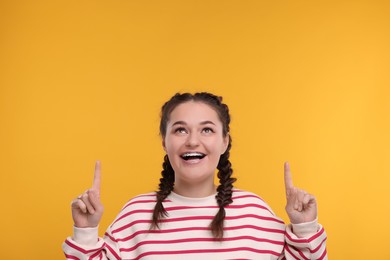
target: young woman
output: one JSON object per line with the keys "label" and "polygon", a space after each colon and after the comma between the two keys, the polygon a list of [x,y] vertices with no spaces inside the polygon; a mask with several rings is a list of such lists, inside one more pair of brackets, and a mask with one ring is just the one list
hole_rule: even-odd
{"label": "young woman", "polygon": [[[187,93],[174,95],[162,108],[160,130],[163,141],[163,147],[166,153],[158,191],[138,196],[129,201],[106,231],[104,238],[98,238],[98,226],[104,209],[100,201],[100,162],[96,162],[93,186],[87,191],[76,198],[72,203],[72,212],[74,223],[74,236],[66,239],[62,247],[67,259],[212,259],[327,259],[326,246],[326,234],[322,226],[317,223],[317,206],[315,197],[295,187],[292,182],[289,165],[285,163],[286,210],[291,223],[287,227],[283,222],[260,197],[252,193],[233,188],[235,180],[229,159],[232,139],[229,133],[230,117],[228,107],[222,103],[222,98],[209,93]],[[214,175],[218,169],[219,186],[214,185]]]}

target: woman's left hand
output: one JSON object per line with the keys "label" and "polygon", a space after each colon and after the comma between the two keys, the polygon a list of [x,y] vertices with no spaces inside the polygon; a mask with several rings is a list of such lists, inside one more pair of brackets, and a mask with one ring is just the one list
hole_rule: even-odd
{"label": "woman's left hand", "polygon": [[317,205],[316,198],[312,195],[303,190],[296,187],[293,184],[292,178],[290,170],[290,166],[287,161],[284,166],[284,177],[286,193],[287,202],[285,208],[290,220],[291,224],[297,224],[314,221],[317,217]]}

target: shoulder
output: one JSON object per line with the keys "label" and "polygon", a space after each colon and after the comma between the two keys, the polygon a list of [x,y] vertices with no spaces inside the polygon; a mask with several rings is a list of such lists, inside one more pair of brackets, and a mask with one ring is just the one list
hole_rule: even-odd
{"label": "shoulder", "polygon": [[258,208],[262,210],[268,211],[271,215],[275,215],[270,206],[258,195],[252,192],[247,191],[238,189],[234,189],[233,191],[232,198],[233,202],[231,205],[236,207],[240,206],[253,207]]}
{"label": "shoulder", "polygon": [[132,198],[124,205],[112,224],[111,225],[111,229],[115,226],[121,226],[130,223],[135,220],[140,219],[149,219],[153,211],[154,207],[156,203],[156,193],[154,192],[142,194]]}
{"label": "shoulder", "polygon": [[151,192],[149,193],[141,194],[134,197],[127,201],[123,207],[121,211],[125,210],[127,208],[133,208],[133,209],[141,207],[142,208],[148,207],[148,205],[150,206],[151,204],[154,208],[154,206],[156,202],[156,192]]}
{"label": "shoulder", "polygon": [[252,192],[247,191],[239,189],[233,189],[232,199],[235,200],[241,199],[245,199],[246,201],[250,201],[260,203],[265,203],[265,201],[258,195]]}

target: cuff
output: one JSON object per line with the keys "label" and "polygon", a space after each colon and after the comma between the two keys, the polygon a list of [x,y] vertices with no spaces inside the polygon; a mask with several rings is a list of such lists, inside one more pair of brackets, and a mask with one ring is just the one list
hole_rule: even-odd
{"label": "cuff", "polygon": [[76,243],[87,246],[93,246],[97,244],[98,240],[98,227],[90,228],[78,228],[74,226],[73,239]]}
{"label": "cuff", "polygon": [[297,237],[302,238],[307,238],[312,236],[316,234],[320,228],[318,223],[318,219],[316,217],[316,219],[310,222],[308,222],[297,224],[291,224],[292,226],[292,231]]}

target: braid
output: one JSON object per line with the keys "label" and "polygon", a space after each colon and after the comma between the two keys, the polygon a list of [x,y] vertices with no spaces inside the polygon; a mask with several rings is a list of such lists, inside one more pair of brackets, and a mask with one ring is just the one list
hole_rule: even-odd
{"label": "braid", "polygon": [[219,180],[220,184],[217,189],[217,193],[216,198],[219,208],[218,212],[213,219],[210,225],[213,236],[218,240],[222,240],[223,237],[224,221],[226,215],[225,208],[227,206],[233,202],[232,198],[233,188],[233,184],[236,180],[236,178],[232,178],[233,170],[231,167],[231,163],[229,159],[231,144],[231,139],[229,135],[229,144],[227,149],[225,153],[221,155],[217,168],[219,170],[218,175]]}
{"label": "braid", "polygon": [[170,163],[167,155],[165,155],[163,165],[163,169],[161,173],[162,177],[161,179],[160,177],[159,191],[157,191],[156,196],[157,201],[155,206],[154,209],[152,219],[151,229],[159,228],[159,221],[163,218],[167,216],[168,214],[164,207],[162,203],[165,199],[171,192],[173,190],[174,182],[174,171]]}

